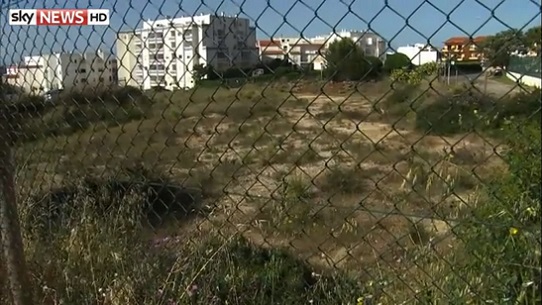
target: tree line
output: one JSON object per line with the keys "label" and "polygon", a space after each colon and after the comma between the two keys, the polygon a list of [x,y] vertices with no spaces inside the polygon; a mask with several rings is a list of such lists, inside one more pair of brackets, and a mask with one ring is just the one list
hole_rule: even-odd
{"label": "tree line", "polygon": [[538,56],[540,56],[542,35],[541,37],[541,26],[535,26],[526,30],[510,29],[499,32],[486,38],[479,46],[483,50],[485,58],[488,60],[489,66],[504,67],[508,66],[513,52],[523,53],[525,54],[529,51],[535,51]]}
{"label": "tree line", "polygon": [[[377,57],[367,55],[357,43],[348,37],[331,43],[323,55],[327,64],[321,75],[334,81],[349,81],[372,80],[377,79],[384,75],[389,75],[398,70],[406,71],[411,70],[414,66],[408,56],[400,53],[388,54],[383,61]],[[479,45],[490,66],[507,67],[510,61],[511,53],[516,51],[522,53],[533,50],[540,55],[541,41],[541,26],[535,26],[525,31],[513,29],[502,31],[488,37]],[[276,59],[245,69],[234,67],[219,72],[211,66],[200,65],[194,68],[194,76],[197,81],[206,80],[215,80],[237,78],[257,78],[253,72],[260,69],[262,76],[269,75],[277,77],[295,74],[299,76],[307,75],[307,71],[300,68],[286,59]]]}
{"label": "tree line", "polygon": [[[412,66],[409,57],[401,53],[387,55],[384,61],[377,57],[366,55],[360,46],[350,38],[346,38],[332,42],[323,55],[326,62],[326,66],[320,75],[335,81],[348,81],[371,80],[377,79],[384,75],[398,69],[410,68]],[[194,77],[198,83],[204,80],[214,80],[238,78],[269,78],[269,76],[281,77],[290,75],[303,77],[314,73],[315,71],[304,69],[294,64],[286,58],[283,58],[260,63],[253,67],[244,69],[233,67],[222,71],[218,71],[211,65],[204,66],[200,65],[194,67]],[[254,72],[258,70],[262,73],[255,76]]]}

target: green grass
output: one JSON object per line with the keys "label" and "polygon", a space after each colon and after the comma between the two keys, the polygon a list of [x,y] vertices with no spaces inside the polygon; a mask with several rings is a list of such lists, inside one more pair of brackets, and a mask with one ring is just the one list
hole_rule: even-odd
{"label": "green grass", "polygon": [[517,85],[517,81],[509,78],[505,74],[502,75],[490,78],[492,80],[494,80],[507,85]]}

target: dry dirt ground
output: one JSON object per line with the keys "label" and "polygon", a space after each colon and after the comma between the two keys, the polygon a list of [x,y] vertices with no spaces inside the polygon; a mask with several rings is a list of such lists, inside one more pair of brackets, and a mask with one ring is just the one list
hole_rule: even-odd
{"label": "dry dirt ground", "polygon": [[503,166],[495,151],[496,144],[475,134],[446,137],[425,135],[405,125],[400,129],[378,115],[372,102],[385,94],[382,89],[369,87],[361,94],[335,90],[321,95],[309,90],[276,88],[267,89],[247,86],[239,90],[224,90],[219,93],[203,93],[198,97],[161,96],[162,103],[168,103],[167,107],[159,107],[151,118],[113,127],[97,124],[75,134],[50,137],[23,145],[18,149],[19,179],[31,189],[47,188],[62,184],[77,172],[105,173],[109,170],[142,162],[147,167],[160,172],[180,184],[212,187],[215,195],[205,203],[213,208],[211,214],[189,225],[200,230],[220,227],[229,232],[239,231],[257,244],[270,247],[284,246],[317,266],[329,266],[368,271],[368,266],[386,266],[407,274],[412,264],[406,263],[420,246],[431,242],[440,251],[449,251],[455,242],[450,230],[465,205],[476,204],[476,188],[496,168]]}

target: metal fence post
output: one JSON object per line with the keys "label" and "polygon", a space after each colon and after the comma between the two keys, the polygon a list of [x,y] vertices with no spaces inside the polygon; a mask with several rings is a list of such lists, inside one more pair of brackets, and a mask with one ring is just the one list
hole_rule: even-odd
{"label": "metal fence post", "polygon": [[[3,104],[0,110],[0,239],[4,265],[3,270],[7,276],[8,289],[13,305],[32,305],[32,292],[26,266],[19,220],[17,209],[15,185],[14,179],[15,171],[14,162],[11,150],[12,142],[12,126],[11,122],[12,116],[10,109]],[[3,83],[0,79],[0,98],[5,102]]]}

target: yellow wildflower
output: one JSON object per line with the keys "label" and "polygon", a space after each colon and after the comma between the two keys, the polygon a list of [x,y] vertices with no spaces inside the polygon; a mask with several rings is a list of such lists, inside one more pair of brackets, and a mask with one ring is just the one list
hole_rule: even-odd
{"label": "yellow wildflower", "polygon": [[519,229],[515,228],[516,227],[511,227],[509,230],[509,234],[513,236],[518,234],[519,233]]}

